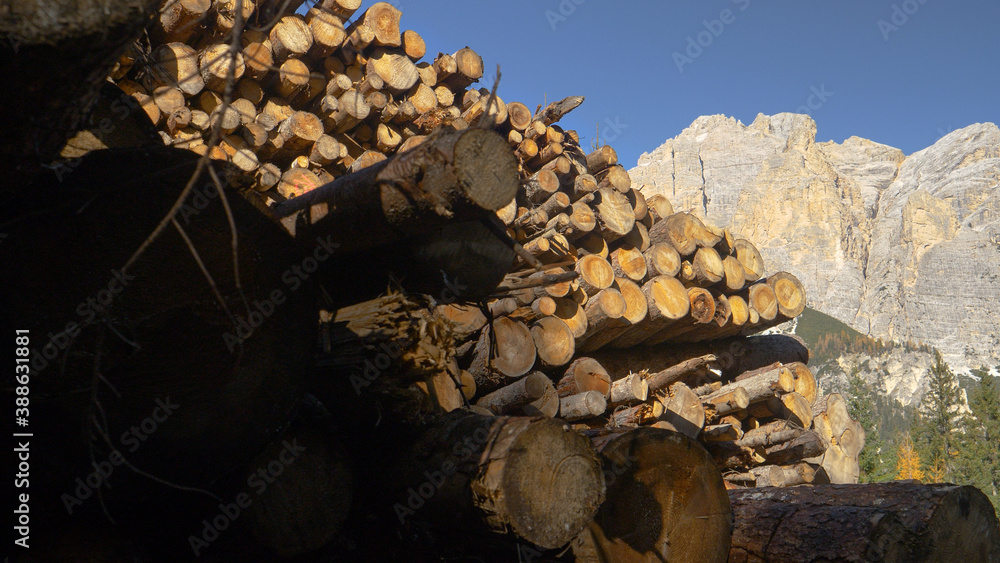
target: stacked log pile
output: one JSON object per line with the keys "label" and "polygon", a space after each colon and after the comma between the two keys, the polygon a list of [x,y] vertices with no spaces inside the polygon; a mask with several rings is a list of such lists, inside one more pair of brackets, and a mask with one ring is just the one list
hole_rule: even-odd
{"label": "stacked log pile", "polygon": [[[302,241],[337,233],[340,297],[351,283],[366,285],[364,270],[405,264],[450,244],[469,256],[458,271],[435,268],[403,277],[405,288],[433,298],[393,292],[371,301],[334,303],[321,316],[320,378],[308,387],[326,414],[350,429],[373,404],[373,427],[420,429],[393,449],[325,451],[302,474],[322,473],[326,457],[336,461],[338,475],[323,475],[330,482],[350,481],[343,458],[375,456],[367,476],[379,484],[371,506],[392,507],[401,525],[412,515],[440,534],[478,532],[553,550],[571,543],[578,560],[629,559],[653,552],[668,560],[723,561],[728,557],[732,522],[727,489],[856,482],[864,433],[838,394],[821,396],[802,341],[786,336],[757,334],[799,316],[807,301],[802,283],[789,272],[768,272],[755,245],[635,186],[611,145],[582,148],[578,133],[558,125],[584,98],[570,97],[532,109],[472,86],[484,76],[483,59],[468,47],[427,60],[420,34],[400,28],[400,10],[382,1],[361,11],[360,0],[325,0],[300,15],[291,13],[297,3],[170,0],[153,24],[146,48],[135,47],[120,60],[110,79],[140,103],[166,143],[233,165],[251,188],[245,194]],[[322,528],[284,546],[280,539],[309,527],[298,520],[275,524],[255,514],[256,539],[285,557],[310,553],[348,526],[342,516],[315,520],[313,499],[330,492],[303,484],[260,504],[276,512],[301,505],[300,518]],[[484,169],[511,167],[521,176],[514,198],[504,182],[466,182],[480,162]],[[443,273],[447,294],[419,284]],[[502,272],[470,272],[476,262],[504,265]],[[242,21],[252,22],[236,44],[227,34]],[[662,508],[655,517],[637,509],[652,502]],[[355,495],[374,495],[355,485]]]}

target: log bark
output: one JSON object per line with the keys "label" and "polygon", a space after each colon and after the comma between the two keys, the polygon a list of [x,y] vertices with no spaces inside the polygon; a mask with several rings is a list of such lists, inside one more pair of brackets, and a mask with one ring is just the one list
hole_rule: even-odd
{"label": "log bark", "polygon": [[[456,412],[441,419],[416,442],[398,466],[400,474],[394,509],[403,518],[431,519],[436,529],[472,532],[481,531],[515,537],[546,550],[563,546],[579,533],[593,517],[604,499],[605,485],[600,463],[588,440],[562,423],[551,419],[492,417]],[[430,474],[442,474],[445,480],[438,485],[427,480]],[[430,487],[436,491],[423,501],[421,487]]]}
{"label": "log bark", "polygon": [[482,397],[475,404],[488,409],[494,413],[500,415],[517,413],[531,403],[543,398],[553,388],[551,380],[541,372],[533,372],[510,384]]}
{"label": "log bark", "polygon": [[594,435],[593,439],[601,457],[608,483],[607,498],[590,525],[572,544],[577,561],[663,561],[696,563],[725,562],[728,555],[732,525],[731,511],[723,482],[708,453],[695,440],[668,430],[645,428]]}
{"label": "log bark", "polygon": [[599,416],[604,413],[607,407],[607,401],[604,395],[597,391],[587,391],[576,394],[560,398],[559,417],[568,421],[575,421],[582,420]]}
{"label": "log bark", "polygon": [[784,562],[845,560],[898,562],[935,561],[1000,561],[1000,533],[996,516],[985,495],[972,487],[946,484],[922,485],[911,481],[860,485],[827,485],[804,488],[729,491],[735,518],[730,561],[763,561]]}
{"label": "log bark", "polygon": [[[443,135],[412,150],[353,174],[343,176],[306,196],[285,202],[275,208],[275,215],[283,217],[298,213],[303,226],[295,229],[297,238],[309,240],[325,237],[339,245],[338,251],[360,250],[393,243],[406,236],[427,232],[452,218],[481,216],[485,211],[495,211],[512,199],[518,189],[515,161],[501,136],[484,130],[467,130]],[[369,233],[367,237],[356,237],[357,232]]]}

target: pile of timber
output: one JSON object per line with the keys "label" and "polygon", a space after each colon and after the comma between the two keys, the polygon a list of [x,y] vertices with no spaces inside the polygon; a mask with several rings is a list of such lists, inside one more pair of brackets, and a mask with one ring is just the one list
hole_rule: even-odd
{"label": "pile of timber", "polygon": [[[132,47],[119,61],[109,78],[140,103],[168,145],[186,148],[232,165],[246,175],[265,202],[276,203],[302,194],[349,172],[356,171],[420,144],[431,131],[444,124],[460,130],[487,118],[494,120],[497,129],[523,130],[532,117],[526,106],[497,99],[490,114],[484,111],[489,91],[472,87],[484,74],[482,58],[469,47],[425,60],[425,43],[417,32],[400,28],[401,11],[381,1],[360,12],[361,0],[325,0],[310,7],[304,14],[294,13],[302,1],[241,0],[245,27],[235,53],[230,50],[230,33],[236,23],[236,1],[169,0],[150,29],[148,45]],[[220,137],[216,145],[209,142],[214,130]]]}
{"label": "pile of timber", "polygon": [[[489,130],[504,141],[522,182],[516,195],[487,186],[461,195],[494,214],[498,227],[477,227],[490,239],[498,228],[516,254],[494,283],[492,271],[477,287],[491,288],[484,307],[453,304],[433,306],[444,294],[411,285],[432,300],[395,293],[324,312],[319,367],[339,374],[309,388],[323,404],[347,412],[357,396],[377,395],[379,425],[385,414],[422,432],[402,449],[408,462],[392,475],[368,474],[391,493],[376,502],[402,506],[443,535],[451,529],[517,539],[544,550],[572,546],[579,560],[634,557],[652,551],[669,560],[725,561],[732,529],[726,488],[856,482],[864,434],[839,395],[821,396],[801,342],[789,337],[753,335],[794,318],[805,308],[805,291],[798,279],[785,271],[766,275],[763,258],[753,244],[635,185],[609,145],[581,148],[579,135],[557,123],[584,100],[574,96],[532,110],[471,86],[483,76],[483,60],[469,47],[428,60],[419,33],[400,30],[400,11],[383,1],[360,11],[360,0],[324,0],[301,15],[292,13],[299,3],[170,0],[149,32],[149,45],[126,52],[110,75],[113,82],[138,101],[167,144],[230,163],[249,179],[253,195],[280,216],[305,213],[310,221],[284,223],[301,240],[339,230],[344,253],[400,246],[401,234],[434,237],[433,244],[468,239],[469,230],[450,231],[456,218],[446,177],[432,174],[436,154],[449,154],[459,181],[476,165],[497,166],[497,150],[468,130]],[[307,527],[304,522],[270,530],[264,517],[257,524],[256,539],[283,555],[301,555],[327,543],[344,525],[339,517],[297,544],[281,546],[276,538]],[[311,512],[312,488],[274,500],[274,511]],[[662,509],[659,517],[622,516],[622,507],[640,508],[651,494]],[[415,509],[407,497],[429,481],[439,491]],[[452,277],[452,297],[464,302],[484,297],[480,292],[461,294],[469,279]],[[422,241],[387,259],[401,263],[433,245]],[[233,53],[228,34],[239,19],[251,22]],[[387,213],[398,200],[433,214]],[[428,476],[455,466],[441,485]],[[645,487],[640,494],[626,484],[639,480]],[[472,444],[462,455],[452,445]]]}

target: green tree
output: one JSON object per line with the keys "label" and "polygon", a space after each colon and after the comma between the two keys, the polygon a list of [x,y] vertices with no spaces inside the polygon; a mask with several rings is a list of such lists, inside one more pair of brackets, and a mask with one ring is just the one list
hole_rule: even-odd
{"label": "green tree", "polygon": [[863,426],[865,433],[865,445],[859,456],[860,474],[860,482],[882,482],[894,479],[897,472],[896,450],[883,440],[875,398],[876,394],[872,386],[860,376],[859,370],[855,368],[852,372],[849,382],[849,397],[848,404],[852,417]]}
{"label": "green tree", "polygon": [[930,370],[928,390],[921,403],[912,431],[914,446],[921,459],[934,478],[945,480],[955,478],[956,460],[959,453],[958,447],[962,441],[962,422],[957,419],[957,409],[959,405],[959,390],[957,378],[942,358],[939,352],[935,351],[935,361]]}
{"label": "green tree", "polygon": [[958,480],[976,486],[989,497],[995,508],[1000,509],[1000,444],[1000,379],[989,374],[987,369],[979,369],[972,372],[980,377],[979,383],[971,392],[969,402],[973,416],[967,419],[964,427],[966,439],[960,443],[958,465]]}

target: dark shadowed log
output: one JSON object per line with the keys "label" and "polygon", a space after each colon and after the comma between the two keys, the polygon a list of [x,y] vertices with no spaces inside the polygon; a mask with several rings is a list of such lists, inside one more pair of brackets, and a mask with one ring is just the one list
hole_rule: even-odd
{"label": "dark shadowed log", "polygon": [[[286,225],[294,224],[294,233],[298,239],[313,240],[323,235],[340,245],[340,252],[362,250],[394,243],[402,238],[428,232],[451,220],[482,217],[503,207],[513,198],[518,189],[516,161],[504,139],[496,133],[479,128],[442,134],[427,140],[414,149],[350,175],[346,175],[305,195],[279,204],[273,211]],[[367,233],[364,237],[355,236],[361,232]]]}
{"label": "dark shadowed log", "polygon": [[[600,463],[588,440],[561,422],[552,419],[492,417],[456,412],[444,417],[422,436],[398,465],[400,485],[394,510],[402,520],[431,518],[439,530],[485,531],[510,535],[546,549],[563,546],[579,533],[593,517],[604,499],[605,485]],[[428,486],[435,491],[426,501],[421,495]],[[443,482],[430,482],[428,475],[441,475]]]}
{"label": "dark shadowed log", "polygon": [[573,551],[577,561],[595,562],[612,561],[662,561],[699,563],[726,562],[732,531],[732,513],[722,479],[711,458],[699,443],[681,434],[662,429],[642,428],[633,430],[618,430],[592,433],[592,439],[601,456],[607,483],[607,498],[590,525],[573,543]]}
{"label": "dark shadowed log", "polygon": [[[177,219],[215,283],[230,314],[220,306],[177,227],[170,226],[127,271],[120,271],[133,253],[167,214],[195,167],[197,154],[161,146],[145,149],[96,151],[86,156],[60,184],[55,175],[22,188],[23,201],[2,214],[7,235],[0,256],[0,282],[4,288],[2,324],[6,329],[31,329],[35,348],[32,413],[39,424],[37,439],[39,489],[31,491],[40,513],[49,499],[65,514],[59,497],[47,498],[41,484],[50,484],[57,495],[73,488],[72,478],[87,474],[92,455],[107,458],[109,445],[100,435],[110,436],[110,447],[121,448],[120,436],[162,407],[156,401],[174,403],[168,419],[133,453],[124,454],[129,462],[164,480],[200,487],[242,467],[287,425],[299,400],[316,337],[315,287],[310,280],[296,277],[294,288],[288,283],[291,267],[301,268],[304,257],[284,231],[264,218],[240,197],[226,197],[236,220],[242,294],[234,278],[232,240],[225,213],[212,183],[203,178]],[[113,474],[114,488],[103,491],[106,502],[141,501],[166,489],[127,469]]]}
{"label": "dark shadowed log", "polygon": [[259,542],[281,557],[286,558],[305,554],[316,550],[330,542],[339,531],[350,510],[353,482],[350,465],[345,451],[329,437],[304,427],[298,427],[291,430],[271,444],[250,463],[243,481],[260,479],[259,471],[269,471],[268,466],[276,462],[283,463],[281,474],[263,491],[254,490],[255,495],[246,512],[252,532]]}
{"label": "dark shadowed log", "polygon": [[894,563],[944,561],[1000,561],[1000,530],[995,513],[986,496],[973,487],[944,484],[923,485],[909,480],[892,483],[736,490],[729,491],[735,520],[730,561],[800,562],[805,561],[885,561]]}
{"label": "dark shadowed log", "polygon": [[0,119],[5,131],[0,142],[0,169],[4,170],[5,178],[2,190],[19,187],[44,164],[53,162],[69,135],[82,128],[112,66],[149,21],[149,16],[163,3],[158,0],[132,0],[110,4],[79,0],[48,4],[33,2],[6,3],[0,26],[0,70],[8,80],[16,80],[16,86],[11,86],[0,110]]}

